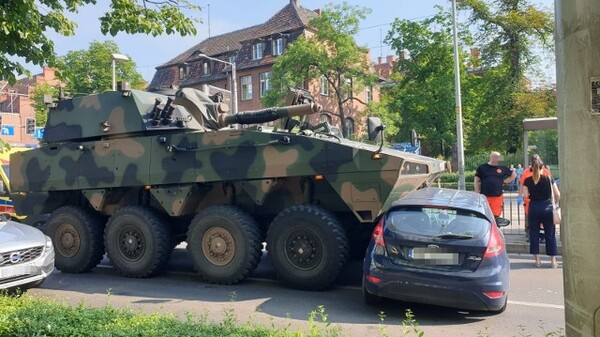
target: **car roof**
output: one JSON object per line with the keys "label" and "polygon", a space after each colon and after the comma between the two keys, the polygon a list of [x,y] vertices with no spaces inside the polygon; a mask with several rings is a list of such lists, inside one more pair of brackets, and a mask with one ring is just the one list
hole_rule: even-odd
{"label": "car roof", "polygon": [[427,206],[440,207],[440,206],[470,211],[478,213],[493,221],[493,218],[489,210],[485,196],[481,194],[469,191],[432,187],[427,187],[409,193],[400,199],[392,203],[392,208],[398,206]]}

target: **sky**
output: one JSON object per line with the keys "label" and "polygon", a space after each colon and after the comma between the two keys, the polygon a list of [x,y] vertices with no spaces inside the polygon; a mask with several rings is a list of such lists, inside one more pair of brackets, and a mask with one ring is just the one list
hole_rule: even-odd
{"label": "sky", "polygon": [[[120,33],[115,37],[101,35],[99,17],[108,10],[109,0],[102,0],[98,5],[82,7],[78,13],[68,16],[79,25],[73,37],[64,37],[54,33],[49,33],[50,38],[54,41],[56,54],[63,55],[73,50],[87,49],[92,41],[114,40],[122,53],[131,57],[135,62],[139,73],[149,82],[155,73],[155,68],[209,37],[218,35],[264,22],[287,4],[290,0],[257,0],[253,1],[239,0],[204,1],[190,0],[195,4],[202,7],[202,11],[194,14],[203,21],[197,25],[198,32],[196,36],[181,37],[177,35],[167,35],[155,37],[141,34],[131,35]],[[448,0],[345,0],[351,5],[370,8],[371,12],[361,24],[361,29],[355,40],[361,45],[369,47],[374,60],[380,55],[384,56],[393,54],[392,50],[382,42],[395,19],[419,20],[437,14],[436,4],[449,10],[452,3]],[[297,0],[301,6],[310,9],[319,9],[330,3],[336,3],[341,1],[307,0]],[[544,77],[555,78],[553,61],[548,61],[543,67]],[[553,10],[553,0],[531,0],[547,10]],[[41,72],[40,67],[28,66],[34,75]],[[466,20],[466,14],[459,14],[458,20]]]}

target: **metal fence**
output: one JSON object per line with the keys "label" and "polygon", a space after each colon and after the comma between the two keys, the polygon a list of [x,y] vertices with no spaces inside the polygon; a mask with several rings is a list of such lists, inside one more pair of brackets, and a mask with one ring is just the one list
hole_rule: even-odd
{"label": "metal fence", "polygon": [[[526,234],[526,224],[525,213],[523,204],[518,204],[518,193],[515,188],[511,186],[508,190],[504,190],[504,202],[502,214],[502,217],[510,220],[510,225],[503,228],[503,233],[508,234],[515,235],[519,234],[524,235]],[[451,188],[455,189],[457,188],[456,184],[446,184],[440,183],[439,187]],[[466,184],[466,190],[473,190],[473,184]],[[560,225],[557,225],[556,229],[556,233],[560,239]]]}
{"label": "metal fence", "polygon": [[[504,203],[502,216],[511,222],[509,226],[502,229],[505,234],[521,234],[525,235],[525,214],[523,204],[519,205],[517,197],[518,195],[516,188],[511,186],[509,189],[504,191]],[[457,187],[455,183],[448,184],[443,183],[439,183],[439,187],[456,189]],[[473,183],[466,183],[466,190],[473,190]]]}

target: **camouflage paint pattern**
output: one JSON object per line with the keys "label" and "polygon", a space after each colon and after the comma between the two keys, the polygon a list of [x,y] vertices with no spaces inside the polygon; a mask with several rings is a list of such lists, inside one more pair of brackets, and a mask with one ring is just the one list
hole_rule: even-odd
{"label": "camouflage paint pattern", "polygon": [[[192,214],[214,204],[236,204],[251,214],[276,214],[286,207],[304,203],[317,203],[335,212],[351,213],[359,222],[370,223],[395,200],[441,174],[445,168],[442,161],[388,149],[382,150],[380,159],[372,157],[378,147],[317,133],[278,131],[263,127],[211,129],[219,103],[212,103],[198,92],[194,92],[203,106],[194,107],[191,99],[180,105],[173,104],[172,118],[156,120],[155,103],[160,99],[159,110],[165,107],[166,96],[138,91],[133,91],[127,95],[115,92],[63,101],[50,112],[45,132],[44,144],[41,148],[11,155],[11,190],[17,212],[26,215],[51,212],[59,207],[84,201],[97,211],[109,215],[125,205],[142,204],[172,216]],[[267,110],[275,118],[315,112],[296,106]],[[230,122],[233,118],[220,116],[217,120]]]}

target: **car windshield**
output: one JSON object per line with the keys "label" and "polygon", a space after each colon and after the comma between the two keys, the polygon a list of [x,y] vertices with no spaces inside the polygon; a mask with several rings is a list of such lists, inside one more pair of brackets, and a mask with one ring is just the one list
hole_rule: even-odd
{"label": "car windshield", "polygon": [[432,237],[436,239],[452,239],[456,240],[465,239],[477,239],[483,237],[487,232],[490,227],[490,222],[476,213],[463,210],[440,208],[430,208],[426,207],[420,208],[410,207],[394,209],[388,213],[386,221],[386,228],[392,232],[404,235],[415,235]]}

